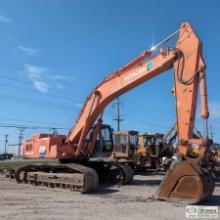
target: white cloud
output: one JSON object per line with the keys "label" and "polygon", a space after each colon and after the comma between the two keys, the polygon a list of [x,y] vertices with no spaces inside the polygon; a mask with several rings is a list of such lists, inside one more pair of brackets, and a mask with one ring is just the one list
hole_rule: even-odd
{"label": "white cloud", "polygon": [[0,15],[0,23],[11,23],[11,19],[2,15]]}
{"label": "white cloud", "polygon": [[33,65],[26,64],[24,70],[24,71],[27,75],[29,79],[33,82],[34,87],[39,91],[43,93],[46,93],[48,91],[49,87],[47,83],[43,81],[43,78],[45,74],[47,69],[46,68]]}
{"label": "white cloud", "polygon": [[54,79],[57,80],[64,80],[68,79],[68,77],[60,74],[57,74],[51,77]]}
{"label": "white cloud", "polygon": [[45,82],[41,81],[35,81],[33,82],[36,89],[43,93],[46,93],[48,90],[48,86]]}
{"label": "white cloud", "polygon": [[220,118],[220,103],[218,102],[212,102],[210,103],[209,104],[210,116],[213,118]]}
{"label": "white cloud", "polygon": [[28,55],[33,56],[39,55],[39,51],[37,49],[24,47],[22,46],[18,46],[19,49]]}
{"label": "white cloud", "polygon": [[34,79],[38,78],[37,79],[42,77],[42,75],[46,72],[46,68],[33,65],[25,64],[25,68],[24,70],[28,75],[30,78],[36,78]]}

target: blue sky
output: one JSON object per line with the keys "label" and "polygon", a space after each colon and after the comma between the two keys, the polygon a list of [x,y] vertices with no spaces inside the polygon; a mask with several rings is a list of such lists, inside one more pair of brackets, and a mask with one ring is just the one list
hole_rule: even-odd
{"label": "blue sky", "polygon": [[[219,50],[220,28],[219,24],[220,16],[219,10],[220,4],[218,0],[206,1],[193,0],[178,1],[140,0],[135,1],[127,0],[113,0],[109,1],[97,0],[90,1],[80,0],[69,1],[65,0],[0,0],[0,49],[1,53],[0,62],[0,98],[1,106],[0,123],[49,127],[56,127],[69,129],[73,125],[83,103],[90,90],[108,74],[124,65],[137,56],[145,49],[149,48],[178,29],[179,25],[185,21],[190,22],[202,40],[207,68],[209,102],[215,142],[220,142],[220,100]],[[170,91],[173,86],[173,74],[171,70],[148,82],[120,97],[123,104],[121,109],[123,121],[121,125],[122,129],[131,129],[146,132],[164,132],[175,122],[175,109],[174,99]],[[8,128],[0,128],[0,152],[2,152],[4,143],[4,135],[9,133],[9,144],[18,143],[18,129]],[[116,111],[111,104],[106,108],[104,116],[105,122],[111,124],[115,129],[116,125],[113,120]],[[27,129],[23,132],[26,139],[31,133],[48,132],[47,128],[34,130]],[[68,130],[59,130],[60,133],[66,133]],[[15,151],[14,147],[9,147],[9,151]]]}

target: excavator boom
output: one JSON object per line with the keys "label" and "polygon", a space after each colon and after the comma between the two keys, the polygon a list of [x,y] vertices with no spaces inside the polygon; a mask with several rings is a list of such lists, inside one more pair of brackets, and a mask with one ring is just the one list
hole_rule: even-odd
{"label": "excavator boom", "polygon": [[[208,118],[207,101],[207,96],[204,71],[205,69],[205,64],[203,60],[201,42],[191,27],[188,23],[184,23],[179,30],[179,38],[175,48],[169,48],[165,50],[161,50],[158,54],[152,56],[153,49],[147,50],[134,60],[125,66],[110,75],[95,88],[88,97],[73,128],[70,131],[66,139],[66,143],[73,143],[78,145],[75,154],[76,158],[83,150],[85,139],[95,122],[106,106],[108,104],[117,97],[121,95],[173,67],[174,69],[175,85],[175,89],[174,93],[176,97],[177,127],[179,141],[187,141],[192,138],[195,118],[197,93],[199,82],[201,80],[202,118]],[[180,145],[180,153],[185,155],[187,148]]]}
{"label": "excavator boom", "polygon": [[[207,196],[211,194],[214,188],[214,183],[210,173],[200,166],[205,165],[207,160],[209,147],[210,143],[209,139],[195,138],[193,132],[195,119],[198,88],[200,83],[202,111],[201,116],[205,121],[208,117],[207,94],[205,76],[205,64],[202,55],[202,44],[191,26],[187,23],[183,23],[178,31],[179,35],[175,48],[162,49],[155,56],[153,52],[156,48],[162,46],[161,44],[149,50],[144,51],[140,56],[125,66],[110,75],[94,89],[86,101],[78,119],[68,135],[66,141],[68,143],[76,143],[77,147],[73,157],[78,157],[84,153],[85,140],[91,128],[108,103],[117,97],[173,67],[174,71],[174,93],[176,100],[177,131],[178,137],[178,152],[182,159],[167,174],[158,192],[158,198],[168,200],[187,200],[188,202],[195,203],[199,202]],[[192,147],[196,145],[200,148],[198,158],[191,158]],[[176,36],[177,32],[174,35]]]}

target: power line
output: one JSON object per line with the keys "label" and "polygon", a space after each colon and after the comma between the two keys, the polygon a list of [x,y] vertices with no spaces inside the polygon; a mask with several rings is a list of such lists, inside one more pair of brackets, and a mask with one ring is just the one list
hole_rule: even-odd
{"label": "power line", "polygon": [[56,135],[57,133],[58,135],[57,128],[50,128],[52,129],[48,129],[52,131],[52,134]]}
{"label": "power line", "polygon": [[[9,64],[8,64],[1,62],[0,61],[0,66],[3,66],[7,68],[13,69],[15,70],[24,72],[26,70],[20,67]],[[76,87],[84,89],[89,89],[88,87],[77,84],[74,82],[69,82],[68,80],[68,82],[63,79],[59,79],[62,81],[63,81],[63,83],[71,86],[72,87]],[[47,78],[52,78],[50,77],[49,77]],[[45,76],[47,76],[46,74]]]}
{"label": "power line", "polygon": [[[131,104],[129,103],[133,104],[132,103],[135,105],[132,105],[132,107],[138,109],[138,111],[143,110],[141,109],[146,109],[147,111],[153,113],[151,112],[155,113],[155,109],[159,108],[158,107],[157,105],[154,110],[154,107],[153,109],[151,104],[147,105],[142,104],[144,103],[139,103],[132,101],[134,100],[129,100],[129,102],[127,103]],[[159,112],[161,113],[159,114],[170,115],[174,114],[163,109],[164,110]],[[175,109],[175,108],[176,107],[172,108]],[[150,101],[149,99],[148,101]],[[129,107],[130,109],[130,106]]]}
{"label": "power line", "polygon": [[[0,93],[1,99],[3,98],[4,99],[7,101],[12,102],[22,103],[29,106],[31,105],[29,104],[37,106],[39,108],[43,108],[54,109],[55,106],[56,110],[58,108],[64,110],[64,109],[72,112],[73,110],[73,108],[77,108],[77,106],[69,106],[61,104],[55,103],[45,102],[38,100],[31,99],[22,97],[8,95],[6,94]],[[39,105],[40,104],[42,105]]]}
{"label": "power line", "polygon": [[174,115],[175,117],[175,113],[171,114],[164,114],[163,112],[153,111],[155,112],[148,111],[150,110],[146,108],[145,107],[146,111],[143,110],[139,107],[135,106],[135,109],[134,106],[130,106],[126,108],[125,112],[129,113],[133,115],[133,114],[137,114],[141,117],[150,118],[151,120],[153,116],[154,118],[157,114],[157,116],[160,115],[167,118],[173,118]]}
{"label": "power line", "polygon": [[[148,113],[149,115],[149,109],[151,109],[154,113],[155,111],[151,108],[150,107],[150,106],[143,105],[143,103],[138,103],[133,101],[129,101],[129,103],[132,103],[136,105],[131,107],[137,108],[140,112],[141,109],[147,109],[148,111],[147,115]],[[6,84],[1,83],[0,85],[14,88],[19,89],[25,90],[33,92],[40,94],[40,93],[34,90],[23,88],[16,86],[14,86]],[[1,77],[18,82],[24,83],[30,85],[30,83],[26,81],[17,80],[17,79],[11,77],[7,77],[0,74]],[[56,98],[65,99],[69,101],[71,100],[65,97],[55,95],[46,93],[46,95],[52,96],[52,97]],[[62,93],[67,94],[72,96],[72,94],[67,92],[61,91],[60,90],[59,93]],[[53,90],[54,92],[58,92],[56,89],[49,88],[51,89],[49,90]],[[84,98],[84,97],[77,94],[77,97],[81,97]],[[166,114],[164,111],[160,113],[164,114]],[[138,106],[140,106],[143,108],[138,108]],[[167,115],[172,115],[169,113],[168,112]]]}
{"label": "power line", "polygon": [[[132,108],[129,107],[128,109],[127,107],[125,111],[123,111],[123,114],[125,114],[129,117],[127,118],[134,117],[135,117],[141,120],[144,120],[142,119],[152,121],[153,117],[151,116],[153,116],[157,118],[158,118],[158,117],[157,113],[161,115],[161,113],[159,112],[154,112],[154,114],[150,114],[152,115],[150,116],[147,108],[147,112],[141,111],[136,111],[138,110],[132,111]],[[172,115],[168,115],[170,116],[174,116],[173,117],[169,117],[170,120],[172,118],[173,121],[175,118],[175,114]],[[164,115],[161,117],[165,118]]]}
{"label": "power line", "polygon": [[[143,108],[138,108],[136,105],[140,105],[143,106],[145,105],[138,104],[134,102],[131,103],[135,103],[135,105],[135,106],[130,107],[133,108],[137,108],[138,110],[143,112],[143,114],[145,114],[143,110],[141,109],[147,109],[148,110],[147,114],[151,114],[149,112],[149,107],[146,107],[146,106]],[[2,85],[7,86],[13,87],[15,86],[7,85],[9,84],[4,84]],[[63,99],[62,97],[52,95],[50,95],[58,98],[62,98]],[[22,89],[24,88],[18,87],[20,88],[16,87],[14,88],[18,89],[16,88],[24,90]],[[36,92],[39,93],[36,91],[31,90],[31,92]],[[68,99],[67,99],[68,101],[70,100]],[[153,115],[152,112],[151,115]],[[171,115],[170,113],[169,116]],[[1,86],[1,82],[0,84]],[[29,89],[28,91],[30,91]],[[75,107],[74,105],[73,107]]]}
{"label": "power line", "polygon": [[[42,105],[38,105],[38,107],[50,108],[48,107],[50,106],[56,106],[56,108],[59,107],[57,108],[67,109],[66,106],[58,104],[43,102],[39,101],[37,102],[44,104]],[[14,81],[19,82],[30,85],[30,82],[22,80],[19,80],[15,78],[2,75],[0,75],[2,77],[6,79]],[[24,69],[8,64],[7,64],[0,62],[0,65],[8,68],[20,71],[24,71]],[[6,84],[1,83],[0,85],[5,86],[12,88],[20,89],[33,92],[39,92],[30,89],[22,88],[17,86]],[[138,108],[140,112],[140,110],[141,108],[136,107],[138,106],[142,106],[145,110],[146,108],[148,110],[147,114],[149,114],[149,111],[150,106],[144,105],[142,104],[144,103],[137,103],[133,101],[128,101],[135,104],[134,108]],[[72,87],[76,86],[81,88],[83,89],[87,89],[89,88],[79,85],[69,82],[64,82],[64,83],[69,85]],[[67,99],[69,102],[69,99],[67,98],[47,93],[47,95],[51,96],[55,98]],[[73,96],[71,95],[73,94],[62,91],[59,91],[59,93],[63,93]],[[7,96],[7,102],[8,100],[9,102],[8,98],[16,98],[12,96],[10,97],[6,95],[4,95]],[[57,90],[55,89],[50,88],[51,91],[57,92]],[[118,125],[117,127],[120,128],[120,122],[118,122],[117,121]],[[140,120],[144,120],[142,116]],[[162,111],[162,114],[164,114],[164,111]],[[119,119],[119,117],[116,117],[116,119]],[[75,107],[77,106],[73,106],[70,108]],[[142,115],[146,114],[144,113],[142,110],[143,114]],[[26,103],[28,101],[25,101],[25,105]],[[34,103],[36,106],[35,100]],[[172,114],[168,114],[166,115],[170,115]],[[146,115],[144,116],[146,119]],[[134,116],[133,112],[132,115]],[[64,80],[62,79],[61,79],[62,81]],[[79,97],[79,95],[76,96]],[[72,111],[72,109],[69,110]],[[135,111],[136,113],[138,112],[136,111]],[[15,102],[14,100],[13,102]],[[151,115],[153,115],[152,113]],[[30,103],[30,100],[29,101]],[[119,110],[120,112],[120,109]]]}
{"label": "power line", "polygon": [[[24,88],[16,86],[3,83],[0,83],[0,87],[1,86],[17,89],[19,90],[28,91],[33,93],[37,93],[38,95],[42,95],[42,93],[39,93],[39,92],[32,89]],[[55,98],[62,99],[62,100],[64,99],[70,102],[71,101],[70,98],[65,97],[51,94],[49,93],[43,93],[43,95],[45,95]]]}
{"label": "power line", "polygon": [[[72,111],[74,110],[71,108],[76,108],[76,106],[72,106],[68,107],[65,105],[65,106],[61,104],[50,103],[46,102],[38,101],[37,102],[42,104],[44,105],[38,105],[34,99],[34,103],[31,104],[36,105],[39,107],[48,108],[50,108],[50,106],[56,106],[54,107],[59,108],[66,109]],[[147,108],[147,112],[145,112],[136,106],[135,107],[140,111],[138,112],[139,111],[134,111],[132,112],[127,110],[125,111],[129,113],[130,112],[133,116],[135,112],[137,116],[137,112],[138,114],[138,116],[142,118],[144,117],[145,118],[149,118],[149,114],[153,116],[156,114],[154,114],[149,112]],[[21,99],[25,100],[24,104],[29,104],[26,102],[30,101],[28,102],[30,103],[32,100],[25,98],[21,97],[23,98],[12,96],[11,96],[3,94],[3,95],[7,97],[7,102],[8,101],[12,101],[8,99],[9,98],[11,98],[15,99],[16,97],[16,100],[13,100],[13,102],[16,101],[16,103],[18,98]],[[129,107],[130,111],[134,106],[131,106],[133,107]],[[172,115],[171,114],[167,115],[167,116],[171,117]],[[150,118],[152,118],[151,116]],[[115,118],[114,120],[116,120]],[[20,101],[19,102],[20,104]],[[161,115],[161,112],[160,113]]]}
{"label": "power line", "polygon": [[25,129],[46,129],[51,130],[49,129],[55,130],[53,129],[59,130],[57,129],[61,130],[59,129],[64,130],[69,130],[69,129],[61,127],[51,127],[32,125],[23,125],[15,124],[1,123],[0,121],[0,127],[10,128]]}
{"label": "power line", "polygon": [[[50,125],[55,124],[53,126],[56,124],[53,122],[43,121],[45,122],[40,121],[36,121],[23,119],[10,118],[6,117],[0,117],[0,119],[5,120],[14,121],[23,122],[27,123],[25,122],[32,123],[45,124],[49,125],[47,124],[52,124]],[[60,123],[60,125],[64,125],[64,123]],[[57,124],[56,125],[57,127]]]}
{"label": "power line", "polygon": [[[152,125],[159,126],[165,128],[169,128],[169,125],[165,125],[161,123],[158,123],[154,121],[152,123],[152,120],[149,120],[144,117],[140,117],[136,115],[132,114],[131,115],[124,113],[122,114],[125,114],[128,118],[132,118],[136,121],[138,121],[143,124],[143,122],[146,122],[149,126],[150,124]],[[169,123],[172,124],[174,123]]]}
{"label": "power line", "polygon": [[[137,106],[130,106],[129,109],[131,108],[135,108],[139,110],[139,113],[145,114],[145,116],[149,114],[153,115],[153,113],[149,112],[149,108],[147,107],[143,108],[146,109],[147,109],[147,113],[142,110],[142,108],[138,108]],[[12,87],[18,89],[25,90],[37,93],[40,94],[36,91],[31,90],[29,89],[25,89],[20,87],[10,86],[12,85],[3,84],[5,86]],[[49,94],[48,95],[55,97],[53,98],[58,98],[63,99],[65,98]],[[54,105],[54,103],[49,103],[51,104],[47,103],[50,105]],[[70,99],[66,98],[65,99],[68,101],[70,101]],[[160,114],[164,114],[164,112],[160,112]],[[169,116],[172,114],[166,114],[167,116],[170,115]],[[0,87],[2,84],[2,83],[0,83]],[[66,107],[67,106],[63,107],[66,108]],[[77,106],[72,106],[75,107]],[[39,102],[41,102],[40,100]],[[137,112],[136,110],[135,112]]]}
{"label": "power line", "polygon": [[[2,66],[6,66],[4,67],[10,68],[21,71],[24,71],[24,69],[8,64],[7,64],[0,62],[1,67]],[[23,83],[25,83],[29,85],[30,85],[30,82],[25,81],[23,80],[19,80],[15,78],[6,76],[0,74],[1,77],[6,78],[10,80],[15,80],[13,81],[19,82],[19,81]],[[76,86],[86,90],[90,89],[90,88],[74,83],[74,84],[70,82],[66,82],[66,81],[63,83],[70,85],[72,87]],[[144,108],[150,109],[150,105],[146,106],[147,105],[143,105],[143,103],[139,103],[129,100],[129,103],[131,103],[135,104],[135,106],[139,105],[143,107]],[[72,96],[72,94],[67,92],[61,91],[59,91],[59,93],[63,93],[68,94]],[[58,91],[55,89],[50,88],[50,90],[52,90],[56,92]],[[168,114],[170,114],[169,112]],[[164,111],[163,112],[164,114]]]}
{"label": "power line", "polygon": [[[15,81],[13,82],[24,84],[29,86],[32,84],[28,81],[18,79],[20,80],[17,79],[17,78],[5,76],[0,74],[0,77],[10,81]],[[62,90],[57,91],[57,89],[49,88],[50,91],[57,93],[61,93],[66,95],[73,96],[73,94],[69,92],[65,91],[60,91]]]}

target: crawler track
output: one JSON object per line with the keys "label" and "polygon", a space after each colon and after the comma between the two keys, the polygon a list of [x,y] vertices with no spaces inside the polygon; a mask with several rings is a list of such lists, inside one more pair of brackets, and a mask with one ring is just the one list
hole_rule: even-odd
{"label": "crawler track", "polygon": [[16,170],[15,176],[17,183],[27,183],[38,186],[44,186],[54,188],[63,188],[78,192],[87,193],[96,190],[98,186],[99,182],[112,183],[116,183],[122,185],[132,182],[134,176],[133,171],[129,166],[120,164],[115,162],[99,161],[88,161],[82,164],[75,163],[53,164],[31,164],[20,168]]}
{"label": "crawler track", "polygon": [[40,185],[50,187],[64,188],[75,191],[84,193],[94,191],[98,186],[99,181],[98,176],[95,170],[89,167],[74,163],[71,164],[33,164],[22,167],[17,170],[15,175],[17,183],[29,183],[35,185]]}

